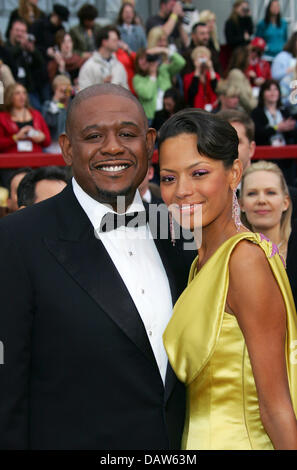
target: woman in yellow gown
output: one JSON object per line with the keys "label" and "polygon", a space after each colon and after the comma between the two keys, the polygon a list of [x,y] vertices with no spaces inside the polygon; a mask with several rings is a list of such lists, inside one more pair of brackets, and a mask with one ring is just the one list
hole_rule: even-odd
{"label": "woman in yellow gown", "polygon": [[172,317],[164,334],[164,342],[170,362],[177,376],[187,386],[187,411],[182,445],[183,449],[245,450],[250,449],[297,449],[297,317],[290,287],[283,263],[275,246],[261,234],[249,232],[240,222],[235,191],[241,178],[242,166],[238,158],[238,137],[232,126],[213,115],[200,110],[188,109],[175,114],[162,126],[159,136],[161,195],[174,218],[181,220],[181,226],[193,230],[197,238],[198,254],[191,267],[188,286],[176,303]]}

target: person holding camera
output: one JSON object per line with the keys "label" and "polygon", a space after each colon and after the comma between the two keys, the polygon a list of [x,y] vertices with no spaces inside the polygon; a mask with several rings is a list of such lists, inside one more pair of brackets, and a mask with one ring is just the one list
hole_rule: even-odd
{"label": "person holding camera", "polygon": [[4,107],[5,111],[0,112],[0,150],[5,153],[26,152],[41,152],[43,148],[49,145],[51,139],[48,128],[41,114],[29,105],[28,95],[27,91],[21,83],[16,83],[8,86],[5,90],[4,99]]}
{"label": "person holding camera", "polygon": [[239,46],[244,46],[249,44],[252,36],[254,27],[253,22],[251,15],[249,3],[245,0],[237,0],[234,4],[231,14],[225,24],[225,31],[226,41],[229,46],[233,49]]}
{"label": "person holding camera", "polygon": [[181,3],[183,11],[183,16],[182,20],[183,28],[187,34],[190,40],[193,26],[200,21],[200,15],[198,11],[194,5],[193,6],[192,0],[183,0]]}
{"label": "person holding camera", "polygon": [[191,56],[194,67],[194,71],[184,75],[183,81],[184,83],[184,94],[186,103],[192,107],[204,109],[207,111],[212,111],[218,104],[217,96],[215,91],[217,86],[217,83],[220,78],[219,74],[215,72],[211,58],[211,52],[207,47],[201,46],[197,46],[192,52]]}
{"label": "person holding camera", "polygon": [[133,80],[133,87],[138,98],[144,109],[146,115],[150,123],[151,123],[155,115],[155,112],[163,108],[163,97],[166,90],[172,87],[174,78],[182,69],[185,64],[185,59],[177,52],[172,53],[168,47],[155,47],[148,49],[142,49],[137,53],[135,63],[135,74]]}
{"label": "person holding camera", "polygon": [[27,25],[29,31],[31,31],[32,24],[37,20],[41,18],[46,18],[45,12],[41,10],[38,6],[38,0],[18,0],[18,7],[11,11],[9,17],[6,31],[5,36],[8,40],[10,34],[10,30],[12,25],[16,19],[20,19],[25,21]]}
{"label": "person holding camera", "polygon": [[162,27],[168,38],[170,43],[174,43],[179,49],[188,46],[189,39],[187,34],[183,27],[183,21],[184,13],[183,8],[181,2],[174,0],[160,0],[160,5],[158,14],[153,16],[149,17],[146,23],[146,34],[148,35],[149,32],[153,27],[160,26]]}
{"label": "person holding camera", "polygon": [[51,84],[57,74],[63,74],[69,77],[73,85],[77,85],[79,71],[83,63],[88,59],[81,56],[74,52],[73,47],[73,43],[71,35],[63,30],[59,30],[56,35],[56,45],[48,50],[48,55],[52,57],[52,60],[48,62],[48,67],[47,67],[49,79]]}
{"label": "person holding camera", "polygon": [[[0,111],[0,153],[11,153],[42,152],[44,147],[47,147],[51,141],[50,133],[44,119],[39,111],[30,106],[27,91],[23,85],[18,82],[7,87],[4,94],[4,111]],[[11,170],[2,170],[0,177],[1,182],[5,187],[12,172]]]}
{"label": "person holding camera", "polygon": [[29,93],[30,100],[34,108],[40,110],[43,97],[42,89],[47,77],[45,62],[40,51],[35,47],[35,37],[28,33],[27,25],[24,20],[18,19],[13,22],[10,31],[9,40],[5,43],[5,47],[12,57],[14,64],[13,72],[15,80],[23,85]]}

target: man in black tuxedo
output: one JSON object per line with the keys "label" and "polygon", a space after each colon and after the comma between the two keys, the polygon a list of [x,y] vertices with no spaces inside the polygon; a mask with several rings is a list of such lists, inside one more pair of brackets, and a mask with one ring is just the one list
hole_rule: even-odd
{"label": "man in black tuxedo", "polygon": [[89,87],[75,97],[69,110],[65,134],[59,138],[65,162],[72,167],[74,177],[70,184],[58,195],[8,216],[0,221],[1,304],[0,339],[4,354],[0,369],[0,449],[179,449],[184,417],[184,388],[177,380],[168,362],[162,341],[162,334],[170,317],[172,305],[186,285],[189,263],[193,256],[164,239],[154,240],[137,235],[147,235],[150,229],[148,224],[110,230],[105,218],[117,208],[118,195],[124,197],[125,211],[133,213],[144,206],[136,189],[146,174],[148,157],[153,153],[155,130],[148,128],[143,110],[135,97],[119,86],[108,84]]}

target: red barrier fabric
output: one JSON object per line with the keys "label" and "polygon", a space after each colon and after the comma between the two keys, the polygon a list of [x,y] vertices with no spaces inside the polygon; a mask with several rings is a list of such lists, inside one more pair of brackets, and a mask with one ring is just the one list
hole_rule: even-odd
{"label": "red barrier fabric", "polygon": [[[53,165],[60,166],[65,166],[65,163],[62,154],[49,154],[40,152],[42,153],[24,153],[6,154],[4,153],[0,155],[0,168],[16,168],[28,166],[33,167],[49,166]],[[287,146],[276,147],[270,146],[257,146],[253,160],[266,159],[270,160],[279,159],[297,159],[297,145],[291,145]],[[153,163],[158,163],[158,150],[156,149],[153,154],[152,159]]]}
{"label": "red barrier fabric", "polygon": [[[283,159],[297,159],[297,145],[289,145],[287,146],[276,147],[270,146],[257,146],[253,159],[253,160],[268,159],[266,160]],[[156,149],[153,154],[152,163],[158,163],[158,150]]]}
{"label": "red barrier fabric", "polygon": [[65,166],[65,162],[61,154],[37,153],[31,153],[27,152],[29,153],[0,154],[0,168],[14,168],[29,167],[54,166]]}

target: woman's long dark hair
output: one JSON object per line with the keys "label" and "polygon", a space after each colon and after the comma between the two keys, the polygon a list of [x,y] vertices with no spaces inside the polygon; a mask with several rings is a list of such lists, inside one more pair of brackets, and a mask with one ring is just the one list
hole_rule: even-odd
{"label": "woman's long dark hair", "polygon": [[249,63],[249,50],[247,46],[238,46],[233,50],[228,66],[224,75],[226,77],[227,77],[230,71],[235,68],[240,70],[244,73],[245,73],[248,67]]}
{"label": "woman's long dark hair", "polygon": [[[269,25],[271,22],[271,15],[272,17],[270,10],[271,4],[276,1],[279,1],[277,0],[271,0],[268,5],[265,12],[265,16],[264,20],[266,25]],[[279,28],[281,24],[281,13],[279,12],[276,18],[276,23]]]}
{"label": "woman's long dark hair", "polygon": [[267,79],[262,85],[259,92],[258,102],[258,106],[259,108],[263,108],[265,107],[264,96],[265,91],[269,89],[272,85],[275,85],[277,88],[279,92],[279,98],[277,103],[277,107],[278,109],[281,108],[282,105],[281,100],[281,93],[280,86],[278,81],[273,79]]}
{"label": "woman's long dark hair", "polygon": [[229,17],[229,20],[231,20],[238,25],[239,19],[238,15],[236,11],[237,7],[238,7],[243,3],[247,3],[247,0],[236,0],[234,4],[233,5],[231,13]]}
{"label": "woman's long dark hair", "polygon": [[132,24],[136,24],[135,17],[136,19],[136,14],[135,10],[133,6],[130,2],[124,2],[119,11],[118,16],[116,22],[116,24],[121,25],[123,24],[123,20],[122,16],[124,8],[128,5],[132,8],[134,12],[134,16],[132,22]]}

